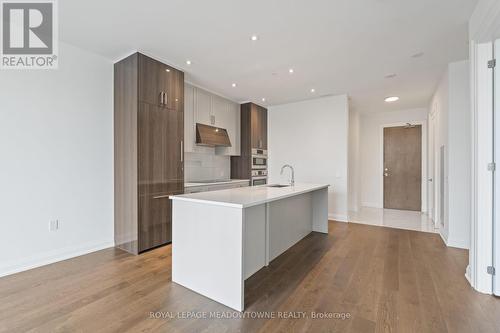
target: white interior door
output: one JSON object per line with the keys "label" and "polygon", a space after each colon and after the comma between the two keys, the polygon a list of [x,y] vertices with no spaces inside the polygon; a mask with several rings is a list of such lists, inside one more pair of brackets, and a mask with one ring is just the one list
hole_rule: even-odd
{"label": "white interior door", "polygon": [[[498,168],[494,174],[494,190],[493,229],[493,265],[496,269],[496,273],[493,277],[493,293],[496,295],[500,295],[500,174]],[[494,114],[494,127],[493,131],[494,141],[494,160],[497,166],[500,166],[500,67],[500,40],[496,40],[494,47],[494,58],[497,58],[497,63],[494,69],[493,88],[494,86]]]}

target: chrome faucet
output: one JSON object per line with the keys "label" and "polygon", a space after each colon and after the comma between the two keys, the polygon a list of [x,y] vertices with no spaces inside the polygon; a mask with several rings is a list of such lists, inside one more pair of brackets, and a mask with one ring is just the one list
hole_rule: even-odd
{"label": "chrome faucet", "polygon": [[284,175],[283,174],[285,168],[290,168],[291,172],[291,176],[290,183],[291,186],[294,186],[295,182],[294,175],[294,170],[292,166],[288,164],[286,164],[281,168],[280,175]]}

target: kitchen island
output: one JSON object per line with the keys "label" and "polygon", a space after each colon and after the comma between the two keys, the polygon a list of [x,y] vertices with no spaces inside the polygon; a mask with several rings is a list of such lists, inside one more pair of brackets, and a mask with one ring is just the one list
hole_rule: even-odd
{"label": "kitchen island", "polygon": [[244,281],[311,232],[328,233],[328,185],[308,184],[295,184],[294,186],[272,185],[231,189],[217,191],[171,196],[173,202],[172,251],[172,281],[234,309],[240,311],[244,311]]}

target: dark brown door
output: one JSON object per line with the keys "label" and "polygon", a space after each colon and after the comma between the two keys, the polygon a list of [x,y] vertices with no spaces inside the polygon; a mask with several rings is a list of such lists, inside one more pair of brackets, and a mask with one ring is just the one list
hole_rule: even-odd
{"label": "dark brown door", "polygon": [[180,111],[172,109],[164,109],[167,119],[166,131],[164,132],[165,138],[164,158],[165,170],[165,179],[168,183],[167,188],[169,193],[180,191],[183,191],[184,187],[184,173],[183,150],[184,124],[184,113]]}
{"label": "dark brown door", "polygon": [[422,128],[420,124],[416,126],[388,127],[384,129],[384,208],[417,211],[421,211],[421,188],[422,148],[421,144],[422,140]]}
{"label": "dark brown door", "polygon": [[165,93],[163,106],[167,108],[172,109],[183,111],[183,99],[184,81],[184,77],[183,73],[169,66],[160,63],[159,73],[160,85],[159,90]]}
{"label": "dark brown door", "polygon": [[260,108],[260,127],[261,145],[261,149],[265,149],[267,150],[267,111],[265,108]]}
{"label": "dark brown door", "polygon": [[267,149],[267,111],[266,109],[252,103],[251,108],[251,138],[252,148]]}
{"label": "dark brown door", "polygon": [[156,105],[162,105],[162,98],[161,93],[165,89],[163,72],[165,72],[165,68],[164,65],[157,61],[143,55],[139,55],[139,99],[140,101]]}
{"label": "dark brown door", "polygon": [[[147,103],[139,103],[138,116],[138,174],[139,184],[138,189],[139,193],[138,214],[139,221],[138,225],[139,251],[143,251],[166,243],[171,241],[171,204],[168,197],[175,189],[179,189],[182,185],[177,178],[177,170],[180,159],[178,152],[173,152],[175,146],[180,145],[177,114],[183,113]],[[171,165],[174,171],[172,177]],[[174,124],[170,123],[175,120]]]}
{"label": "dark brown door", "polygon": [[252,104],[251,107],[251,113],[250,117],[251,123],[251,143],[252,147],[250,148],[261,148],[261,139],[260,134],[261,128],[260,113],[257,107],[257,106]]}

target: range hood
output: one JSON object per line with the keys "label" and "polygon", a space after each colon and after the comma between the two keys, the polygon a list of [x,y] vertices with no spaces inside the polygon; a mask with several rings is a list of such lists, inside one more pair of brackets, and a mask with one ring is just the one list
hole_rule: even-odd
{"label": "range hood", "polygon": [[199,145],[214,147],[231,147],[231,143],[226,129],[211,126],[203,124],[197,123],[196,126],[196,144]]}

